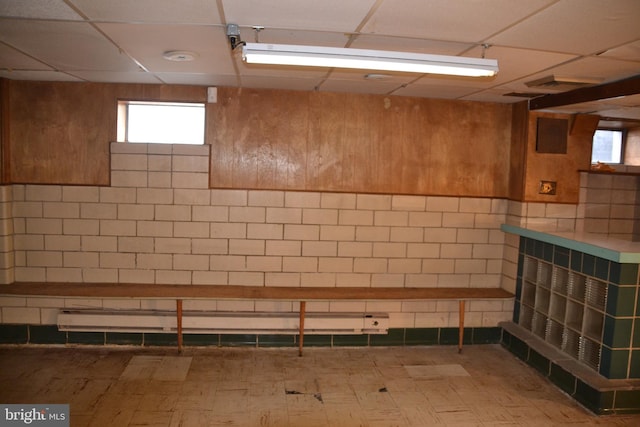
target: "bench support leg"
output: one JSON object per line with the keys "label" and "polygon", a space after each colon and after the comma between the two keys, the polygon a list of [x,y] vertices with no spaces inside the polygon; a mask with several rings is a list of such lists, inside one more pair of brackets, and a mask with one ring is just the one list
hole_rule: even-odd
{"label": "bench support leg", "polygon": [[177,330],[178,352],[182,352],[183,341],[182,328],[182,300],[177,298],[176,303],[177,328]]}
{"label": "bench support leg", "polygon": [[464,321],[465,301],[460,299],[459,304],[459,335],[458,352],[461,353],[463,345],[464,331]]}
{"label": "bench support leg", "polygon": [[305,316],[306,304],[305,300],[300,302],[299,321],[299,356],[301,357],[303,352],[304,332],[304,326]]}

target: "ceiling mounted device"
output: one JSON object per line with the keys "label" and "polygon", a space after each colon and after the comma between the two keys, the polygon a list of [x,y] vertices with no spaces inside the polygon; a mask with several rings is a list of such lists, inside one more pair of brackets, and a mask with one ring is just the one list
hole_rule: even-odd
{"label": "ceiling mounted device", "polygon": [[344,48],[292,45],[257,43],[243,43],[242,50],[242,58],[246,63],[255,64],[302,66],[355,69],[430,74],[439,74],[474,77],[490,77],[496,75],[498,71],[498,60],[401,52]]}
{"label": "ceiling mounted device", "polygon": [[175,50],[173,51],[167,51],[163,53],[163,58],[170,61],[179,62],[189,62],[197,59],[199,55],[195,52],[182,50]]}

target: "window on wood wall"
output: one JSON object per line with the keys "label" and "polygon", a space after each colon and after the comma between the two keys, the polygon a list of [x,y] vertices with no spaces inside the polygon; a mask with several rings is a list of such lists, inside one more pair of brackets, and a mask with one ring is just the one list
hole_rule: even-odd
{"label": "window on wood wall", "polygon": [[618,164],[622,163],[622,152],[624,144],[624,139],[625,135],[624,131],[618,130],[612,130],[598,129],[594,134],[592,148],[592,163],[600,162]]}
{"label": "window on wood wall", "polygon": [[205,124],[205,104],[199,103],[153,102],[131,101],[118,101],[118,142],[142,143],[193,144],[200,145],[204,144]]}

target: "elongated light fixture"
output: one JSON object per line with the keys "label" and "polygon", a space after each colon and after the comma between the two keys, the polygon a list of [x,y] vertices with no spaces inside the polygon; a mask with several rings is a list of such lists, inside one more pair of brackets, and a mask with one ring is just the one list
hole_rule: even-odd
{"label": "elongated light fixture", "polygon": [[386,71],[407,72],[429,74],[440,74],[475,77],[487,77],[494,76],[498,71],[498,60],[401,52],[344,48],[256,43],[244,43],[242,50],[243,61],[254,64],[329,67]]}

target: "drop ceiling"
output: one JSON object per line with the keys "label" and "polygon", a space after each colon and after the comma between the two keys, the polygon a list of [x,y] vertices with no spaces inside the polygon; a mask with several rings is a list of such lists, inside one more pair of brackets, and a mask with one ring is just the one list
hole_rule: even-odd
{"label": "drop ceiling", "polygon": [[[640,75],[640,0],[271,0],[1,0],[0,5],[0,77],[18,80],[183,84],[363,93],[507,103],[521,102],[531,96],[557,93],[571,88],[528,87],[526,83],[552,75],[564,78],[594,79],[604,84]],[[239,25],[243,41],[311,45],[401,51],[498,59],[500,71],[496,77],[481,79],[386,73],[382,78],[366,79],[367,71],[247,65],[242,62],[240,49],[231,50],[226,35],[226,26],[230,23]],[[551,111],[596,114],[640,126],[640,94],[617,98],[556,107]],[[167,61],[162,54],[173,50],[195,52],[196,58],[189,62]]]}

